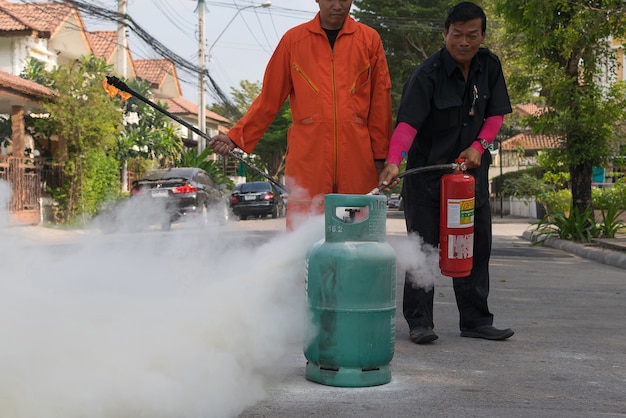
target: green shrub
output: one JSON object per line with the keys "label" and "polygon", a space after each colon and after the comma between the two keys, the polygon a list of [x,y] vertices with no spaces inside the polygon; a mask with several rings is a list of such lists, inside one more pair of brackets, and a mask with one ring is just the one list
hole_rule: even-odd
{"label": "green shrub", "polygon": [[567,189],[556,191],[550,191],[537,196],[537,202],[543,205],[545,209],[548,214],[564,213],[569,211],[572,201],[572,197],[571,190]]}
{"label": "green shrub", "polygon": [[598,224],[598,228],[600,233],[600,236],[604,238],[614,238],[617,232],[619,232],[625,225],[623,221],[618,218],[624,211],[613,206],[606,209],[601,210],[602,222]]}
{"label": "green shrub", "polygon": [[527,173],[525,173],[518,177],[512,177],[506,178],[503,182],[502,193],[506,196],[512,196],[516,198],[530,198],[548,192],[549,188],[544,181],[534,176]]}
{"label": "green shrub", "polygon": [[[589,208],[581,214],[578,210],[571,211],[571,190],[562,190],[558,192],[550,192],[538,197],[538,201],[543,204],[546,209],[547,215],[538,225],[537,230],[548,235],[555,235],[559,238],[582,242],[589,242],[593,237],[613,238],[625,225],[619,217],[626,209],[626,184],[619,183],[612,187],[600,189],[592,189],[592,195],[594,204],[593,208]],[[596,223],[593,217],[593,209],[600,210],[601,221]]]}
{"label": "green shrub", "polygon": [[626,183],[622,182],[615,183],[612,187],[596,188],[592,189],[592,197],[594,206],[596,209],[605,210],[609,208],[614,207],[622,211],[626,210]]}
{"label": "green shrub", "polygon": [[537,231],[547,237],[552,236],[556,236],[561,239],[585,243],[590,242],[592,238],[596,237],[600,234],[598,228],[592,217],[593,213],[591,208],[587,208],[582,214],[575,206],[568,214],[564,212],[550,213],[545,216],[537,226]]}
{"label": "green shrub", "polygon": [[626,182],[619,182],[611,187],[599,188],[592,189],[593,207],[601,212],[602,221],[599,225],[600,235],[606,238],[614,238],[616,233],[624,226],[624,222],[618,218],[626,209]]}

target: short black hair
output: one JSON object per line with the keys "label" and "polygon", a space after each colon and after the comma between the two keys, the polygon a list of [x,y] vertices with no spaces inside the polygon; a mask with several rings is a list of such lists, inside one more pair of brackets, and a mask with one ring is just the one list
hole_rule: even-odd
{"label": "short black hair", "polygon": [[454,6],[450,9],[444,24],[445,30],[449,29],[450,24],[457,22],[466,22],[478,18],[480,18],[482,22],[482,32],[486,33],[486,26],[487,18],[482,8],[471,2],[461,2]]}

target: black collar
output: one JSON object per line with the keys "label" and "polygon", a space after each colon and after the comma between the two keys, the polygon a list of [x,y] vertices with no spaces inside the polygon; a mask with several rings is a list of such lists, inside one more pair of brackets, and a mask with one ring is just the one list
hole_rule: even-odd
{"label": "black collar", "polygon": [[[446,72],[449,77],[455,70],[459,68],[457,63],[452,57],[445,47],[441,49],[440,59]],[[472,58],[472,62],[470,64],[470,74],[474,73],[480,69],[480,62],[477,56],[479,52]]]}

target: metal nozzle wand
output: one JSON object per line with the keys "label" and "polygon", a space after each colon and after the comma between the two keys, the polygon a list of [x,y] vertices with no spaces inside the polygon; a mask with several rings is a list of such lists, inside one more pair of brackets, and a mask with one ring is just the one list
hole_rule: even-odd
{"label": "metal nozzle wand", "polygon": [[[466,171],[467,167],[465,161],[460,159],[452,163],[442,164],[429,166],[419,167],[407,170],[401,173],[393,179],[400,179],[406,176],[419,173],[428,171],[445,170],[457,170]],[[388,186],[381,184],[368,193],[368,195],[375,195],[380,194],[380,190]]]}

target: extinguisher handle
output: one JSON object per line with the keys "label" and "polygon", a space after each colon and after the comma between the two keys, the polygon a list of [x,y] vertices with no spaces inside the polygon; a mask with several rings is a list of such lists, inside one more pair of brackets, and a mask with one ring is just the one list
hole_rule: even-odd
{"label": "extinguisher handle", "polygon": [[465,161],[465,159],[456,159],[454,165],[454,169],[457,170],[463,171],[467,171],[467,165]]}

